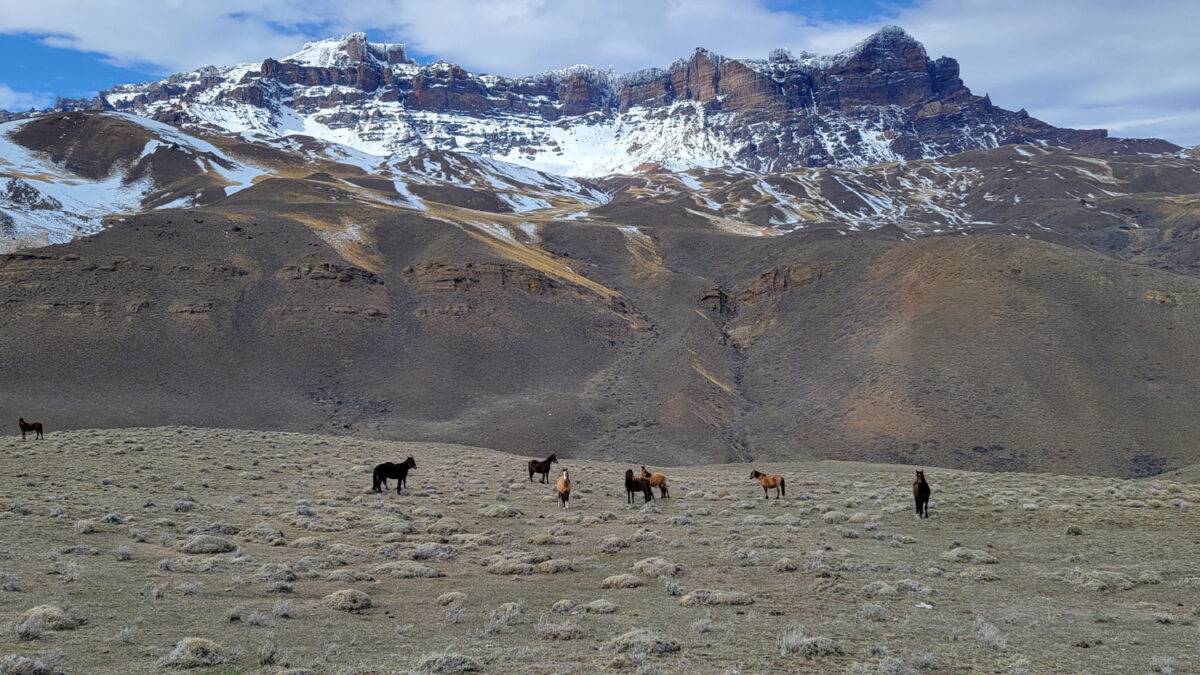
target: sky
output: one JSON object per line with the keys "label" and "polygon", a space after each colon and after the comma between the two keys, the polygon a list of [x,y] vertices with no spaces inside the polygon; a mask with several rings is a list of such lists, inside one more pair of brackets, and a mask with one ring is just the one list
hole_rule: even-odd
{"label": "sky", "polygon": [[1114,137],[1160,137],[1184,146],[1200,145],[1200,41],[1194,37],[1200,21],[1200,2],[1193,0],[652,0],[127,0],[42,0],[0,4],[0,109],[21,110],[52,105],[56,96],[87,97],[116,84],[153,80],[206,65],[229,65],[294,54],[308,41],[362,31],[373,41],[402,42],[420,63],[443,59],[473,71],[517,76],[582,63],[622,72],[667,65],[701,47],[732,57],[764,57],[774,47],[828,54],[840,52],[886,24],[899,25],[924,44],[931,58],[948,55],[959,60],[962,79],[971,90],[1008,109],[1021,109],[1058,127],[1107,128]]}

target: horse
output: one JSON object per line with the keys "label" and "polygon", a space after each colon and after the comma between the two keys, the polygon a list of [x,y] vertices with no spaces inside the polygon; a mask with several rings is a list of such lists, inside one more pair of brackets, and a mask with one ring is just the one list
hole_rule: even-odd
{"label": "horse", "polygon": [[373,472],[373,483],[372,492],[378,493],[387,487],[386,479],[393,478],[397,480],[397,493],[400,494],[401,490],[406,484],[406,480],[409,470],[417,467],[415,461],[411,456],[401,463],[384,462],[376,466]]}
{"label": "horse", "polygon": [[647,470],[645,466],[641,466],[642,471],[641,476],[649,480],[651,486],[660,488],[660,498],[669,498],[669,491],[667,485],[667,480],[665,474],[656,472],[652,474]]}
{"label": "horse", "polygon": [[572,482],[568,475],[568,471],[565,467],[557,482],[557,489],[558,497],[562,503],[563,509],[568,508],[569,497],[572,486]]}
{"label": "horse", "polygon": [[22,440],[25,440],[26,432],[35,432],[35,440],[43,438],[43,425],[39,422],[26,423],[23,418],[19,418],[18,424],[22,434]]}
{"label": "horse", "polygon": [[928,503],[931,493],[931,489],[925,478],[923,471],[916,471],[916,478],[913,484],[913,494],[915,502],[917,518],[928,517]]}
{"label": "horse", "polygon": [[786,495],[785,481],[782,475],[769,475],[761,473],[756,470],[752,470],[749,478],[758,480],[764,491],[764,499],[768,499],[768,489],[776,489],[777,494],[775,499],[779,499],[781,495]]}
{"label": "horse", "polygon": [[557,463],[558,461],[555,454],[551,454],[546,460],[530,460],[528,464],[529,476],[530,482],[533,482],[533,477],[535,473],[540,473],[542,476],[540,483],[548,483],[548,476],[552,463]]}
{"label": "horse", "polygon": [[634,494],[637,492],[642,492],[644,499],[644,504],[654,499],[650,481],[642,477],[634,477],[634,473],[632,469],[627,469],[625,476],[625,485],[627,492],[627,503],[634,504]]}

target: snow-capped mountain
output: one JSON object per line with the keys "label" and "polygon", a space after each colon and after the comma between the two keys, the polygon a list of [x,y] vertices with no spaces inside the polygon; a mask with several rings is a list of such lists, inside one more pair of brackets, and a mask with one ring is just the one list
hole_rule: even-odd
{"label": "snow-capped mountain", "polygon": [[204,68],[156,82],[113,87],[90,101],[60,101],[59,110],[85,108],[124,111],[175,124],[271,138],[304,135],[338,143],[375,156],[411,156],[431,149],[468,152],[563,175],[599,176],[651,167],[673,169],[732,167],[769,172],[801,167],[851,167],[931,157],[1013,143],[1047,144],[1071,148],[1106,137],[1104,130],[1078,131],[1053,127],[1028,115],[995,107],[987,97],[974,96],[959,77],[958,63],[951,58],[930,59],[922,45],[898,27],[888,27],[832,57],[773,50],[766,59],[731,59],[702,49],[664,69],[651,69],[622,75],[581,65],[519,79],[474,73],[443,61],[421,66],[408,57],[403,45],[369,43],[361,33],[308,44],[297,54],[256,64]]}

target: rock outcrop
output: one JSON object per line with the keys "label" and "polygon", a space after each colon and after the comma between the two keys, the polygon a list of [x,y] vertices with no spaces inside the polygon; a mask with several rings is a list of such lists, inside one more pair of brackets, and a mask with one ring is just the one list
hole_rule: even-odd
{"label": "rock outcrop", "polygon": [[[1073,148],[1105,140],[1106,131],[1059,129],[1027,115],[995,107],[987,97],[974,96],[959,77],[958,63],[951,58],[930,59],[922,45],[898,27],[887,27],[852,48],[830,57],[773,50],[767,59],[732,59],[702,49],[664,69],[650,69],[622,76],[582,65],[518,79],[476,74],[442,61],[422,66],[409,59],[403,45],[369,43],[361,33],[310,44],[289,58],[264,60],[259,66],[208,67],[152,83],[118,86],[89,101],[59,100],[56,109],[99,108],[126,111],[177,124],[201,124],[254,129],[269,135],[291,133],[285,121],[296,115],[307,118],[306,132],[327,136],[371,152],[408,155],[427,150],[464,150],[572,175],[603,175],[652,165],[675,169],[701,165],[733,165],[772,172],[802,166],[854,166],[938,156],[1010,143],[1039,143]],[[607,145],[598,160],[595,143]]]}

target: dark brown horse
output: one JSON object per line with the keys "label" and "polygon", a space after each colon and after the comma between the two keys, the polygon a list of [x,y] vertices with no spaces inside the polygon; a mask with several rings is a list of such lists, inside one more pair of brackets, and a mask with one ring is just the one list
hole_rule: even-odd
{"label": "dark brown horse", "polygon": [[657,472],[653,473],[649,472],[644,465],[641,468],[642,471],[641,476],[649,480],[652,487],[658,487],[660,491],[660,498],[669,498],[669,491],[667,485],[667,480],[665,474]]}
{"label": "dark brown horse", "polygon": [[397,479],[397,493],[400,494],[401,488],[405,486],[408,471],[416,467],[415,461],[411,456],[401,463],[384,462],[376,466],[373,472],[373,483],[372,492],[378,493],[387,488],[387,478]]}
{"label": "dark brown horse", "polygon": [[641,477],[635,477],[632,469],[628,469],[625,475],[625,485],[627,492],[627,503],[634,503],[634,496],[636,492],[641,492],[644,497],[644,503],[651,501],[654,497],[649,479]]}
{"label": "dark brown horse", "polygon": [[761,473],[756,470],[751,471],[750,478],[758,480],[764,491],[764,499],[769,499],[768,489],[776,489],[777,494],[775,499],[779,499],[781,495],[786,496],[785,480],[783,476],[779,475],[769,475]]}
{"label": "dark brown horse", "polygon": [[25,440],[25,436],[27,432],[35,432],[35,440],[43,438],[43,425],[39,422],[26,423],[23,418],[19,418],[18,424],[22,434],[22,440]]}
{"label": "dark brown horse", "polygon": [[530,460],[528,464],[529,478],[531,483],[535,473],[540,473],[542,477],[540,483],[548,483],[548,475],[551,468],[551,464],[559,462],[555,454],[551,454],[546,460]]}
{"label": "dark brown horse", "polygon": [[923,471],[916,471],[916,478],[913,484],[913,492],[918,519],[923,517],[928,518],[928,502],[930,498],[931,489],[925,478]]}

